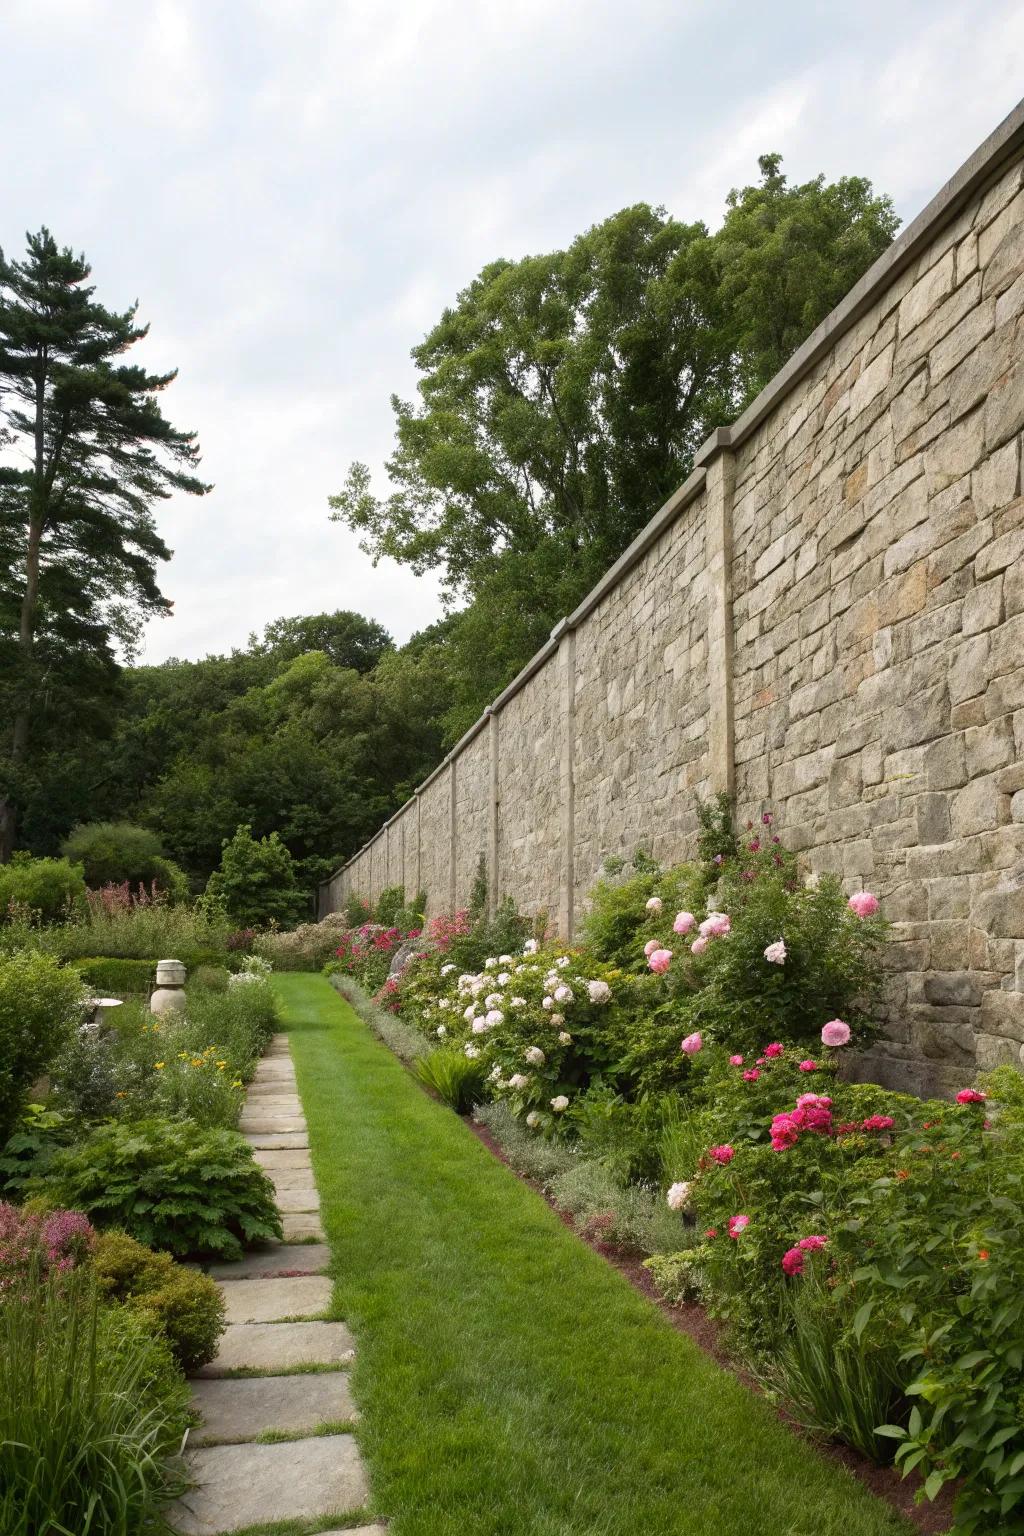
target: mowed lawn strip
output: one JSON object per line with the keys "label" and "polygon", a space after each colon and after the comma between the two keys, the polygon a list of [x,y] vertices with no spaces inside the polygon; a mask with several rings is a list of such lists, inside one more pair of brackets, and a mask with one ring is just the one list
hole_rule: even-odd
{"label": "mowed lawn strip", "polygon": [[538,1196],[499,1163],[454,1114],[430,1099],[322,977],[285,973],[274,978],[289,1031],[336,1278],[335,1315],[347,1321],[358,1339],[353,1382],[377,1514],[390,1519],[391,1536],[770,1536],[895,1536],[910,1529],[895,1513],[783,1426],[769,1407],[710,1361],[593,1252],[571,1234]]}

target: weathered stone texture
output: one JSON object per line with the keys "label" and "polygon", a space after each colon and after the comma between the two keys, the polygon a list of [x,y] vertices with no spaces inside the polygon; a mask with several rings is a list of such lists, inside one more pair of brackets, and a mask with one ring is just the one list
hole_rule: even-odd
{"label": "weathered stone texture", "polygon": [[[703,470],[669,517],[656,519],[641,554],[580,613],[574,628],[573,678],[561,687],[555,650],[498,710],[498,889],[531,911],[559,912],[563,860],[572,848],[577,913],[606,856],[646,847],[666,862],[693,852],[693,799],[733,775],[741,818],[772,808],[788,844],[803,852],[811,868],[878,891],[892,920],[887,1038],[866,1070],[918,1088],[949,1088],[977,1066],[1020,1057],[1024,1034],[1024,175],[1017,135],[1016,157],[949,214],[855,319],[833,328],[831,344],[755,425],[716,435],[698,457]],[[466,900],[490,826],[489,730],[482,729],[457,756],[456,858],[453,883],[447,768],[429,784],[421,806],[419,857],[433,911]],[[350,887],[380,892],[387,840],[378,838],[330,885],[329,904]]]}

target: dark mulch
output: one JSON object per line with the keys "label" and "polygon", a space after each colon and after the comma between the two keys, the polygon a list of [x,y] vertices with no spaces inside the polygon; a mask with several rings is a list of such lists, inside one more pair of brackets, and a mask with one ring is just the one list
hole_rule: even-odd
{"label": "dark mulch", "polygon": [[[761,1394],[758,1384],[728,1352],[723,1328],[696,1303],[672,1304],[661,1298],[641,1260],[602,1239],[600,1221],[579,1227],[569,1213],[559,1208],[541,1185],[517,1172],[487,1128],[468,1117],[464,1117],[468,1126],[493,1155],[544,1198],[566,1226],[619,1271],[640,1292],[659,1309],[674,1328],[690,1337],[700,1348],[752,1390]],[[951,1529],[955,1486],[947,1485],[934,1502],[914,1502],[922,1482],[914,1474],[904,1480],[894,1468],[878,1466],[851,1447],[808,1434],[779,1405],[774,1405],[776,1413],[790,1428],[813,1441],[822,1454],[839,1463],[877,1495],[899,1511],[924,1536],[940,1536]]]}

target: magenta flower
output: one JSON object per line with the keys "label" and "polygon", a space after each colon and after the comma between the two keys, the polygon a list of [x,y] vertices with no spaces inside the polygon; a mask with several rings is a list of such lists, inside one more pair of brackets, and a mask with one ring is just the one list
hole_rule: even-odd
{"label": "magenta flower", "polygon": [[784,1051],[784,1046],[778,1042],[773,1042],[766,1047],[764,1051],[764,1058],[771,1059],[781,1057]]}
{"label": "magenta flower", "polygon": [[673,928],[677,934],[683,935],[691,931],[696,924],[696,919],[693,914],[686,911],[679,911],[674,919]]}
{"label": "magenta flower", "polygon": [[781,1265],[786,1275],[793,1277],[801,1275],[803,1271],[805,1262],[802,1250],[798,1247],[792,1247],[782,1256]]}
{"label": "magenta flower", "polygon": [[730,1238],[736,1240],[749,1225],[751,1218],[745,1214],[738,1214],[729,1218],[728,1225],[728,1231]]}
{"label": "magenta flower", "polygon": [[956,1095],[956,1102],[960,1104],[974,1104],[986,1102],[986,1094],[973,1089],[965,1089],[960,1091]]}
{"label": "magenta flower", "polygon": [[873,893],[862,891],[853,894],[849,899],[848,904],[849,909],[859,918],[863,919],[872,916],[879,910],[880,904],[878,899]]}
{"label": "magenta flower", "polygon": [[651,971],[661,975],[667,971],[670,965],[673,952],[668,949],[661,948],[653,950],[648,959],[648,964]]}
{"label": "magenta flower", "polygon": [[845,1046],[850,1041],[851,1033],[849,1025],[840,1019],[834,1019],[827,1022],[823,1027],[821,1033],[821,1039],[826,1046],[835,1047]]}
{"label": "magenta flower", "polygon": [[745,1071],[742,1075],[743,1080],[752,1082],[758,1080],[760,1076],[760,1071],[756,1068]]}
{"label": "magenta flower", "polygon": [[806,1059],[798,1064],[798,1070],[805,1072],[812,1072],[817,1070],[817,1064],[811,1059]]}
{"label": "magenta flower", "polygon": [[744,1062],[744,1056],[740,1054],[734,1054],[729,1057],[729,1064],[733,1066],[741,1066]]}
{"label": "magenta flower", "polygon": [[819,1250],[825,1247],[828,1240],[825,1235],[810,1235],[800,1240],[797,1246],[801,1251],[810,1251]]}
{"label": "magenta flower", "polygon": [[797,1144],[802,1126],[802,1121],[796,1116],[784,1113],[774,1116],[771,1125],[771,1146],[773,1150],[785,1150]]}
{"label": "magenta flower", "polygon": [[894,1119],[890,1116],[876,1114],[864,1119],[861,1128],[866,1131],[880,1131],[892,1129],[894,1126]]}
{"label": "magenta flower", "polygon": [[771,825],[773,818],[771,813],[765,812],[761,816],[762,824],[767,827]]}
{"label": "magenta flower", "polygon": [[703,1041],[700,1032],[695,1032],[683,1038],[681,1042],[680,1048],[682,1052],[688,1055],[694,1055],[701,1051],[703,1047]]}
{"label": "magenta flower", "polygon": [[714,1146],[709,1149],[709,1156],[716,1162],[724,1166],[731,1162],[735,1155],[735,1150],[730,1144],[721,1144],[723,1145]]}

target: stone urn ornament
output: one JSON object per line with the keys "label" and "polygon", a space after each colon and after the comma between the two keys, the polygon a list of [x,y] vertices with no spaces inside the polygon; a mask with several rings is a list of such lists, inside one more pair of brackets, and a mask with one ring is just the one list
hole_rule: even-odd
{"label": "stone urn ornament", "polygon": [[185,965],[180,960],[166,959],[158,962],[156,970],[156,979],[157,985],[150,999],[150,1012],[155,1015],[161,1015],[173,1011],[183,1011],[186,1005],[185,982],[187,973]]}

